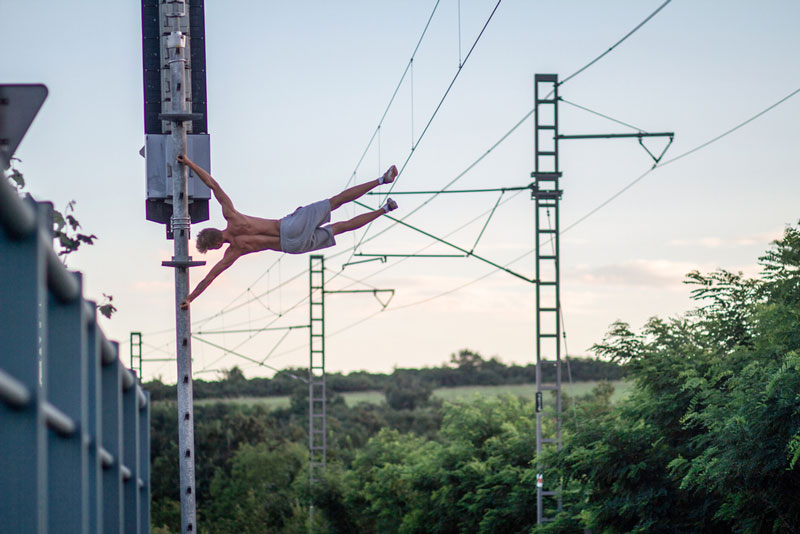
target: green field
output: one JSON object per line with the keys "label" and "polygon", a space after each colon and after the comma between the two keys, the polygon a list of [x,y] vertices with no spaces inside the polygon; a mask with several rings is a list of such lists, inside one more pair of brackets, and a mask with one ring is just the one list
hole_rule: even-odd
{"label": "green field", "polygon": [[[448,402],[467,401],[472,398],[510,394],[533,399],[536,389],[536,384],[521,384],[519,385],[485,386],[468,386],[448,388],[441,388],[434,390],[433,396]],[[251,405],[259,404],[269,409],[289,407],[289,397],[283,396],[281,397],[244,397],[229,399],[202,399],[195,402],[201,405],[223,401],[229,403]],[[385,400],[384,394],[380,391],[366,391],[362,392],[343,393],[347,406],[353,406],[362,402],[378,404]],[[580,396],[590,392],[597,385],[596,381],[570,383],[562,383],[563,391],[571,396]],[[612,400],[616,401],[625,397],[628,393],[631,384],[623,381],[615,381],[611,382],[615,389]]]}

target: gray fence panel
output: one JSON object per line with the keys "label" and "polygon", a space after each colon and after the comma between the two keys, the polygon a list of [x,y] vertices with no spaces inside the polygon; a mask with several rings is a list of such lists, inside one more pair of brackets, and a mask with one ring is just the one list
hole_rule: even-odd
{"label": "gray fence panel", "polygon": [[[150,533],[149,396],[142,390],[133,374],[124,368],[118,357],[118,346],[107,341],[96,323],[96,306],[82,299],[80,276],[65,269],[52,249],[52,205],[23,203],[4,178],[0,180],[0,205],[10,207],[0,218],[0,292],[0,472],[0,531],[18,534],[74,533],[79,534]],[[36,226],[14,224],[9,218],[14,214],[37,222]]]}
{"label": "gray fence panel", "polygon": [[[102,335],[96,322],[96,316],[93,312],[87,319],[88,339],[88,357],[86,362],[87,372],[87,384],[88,414],[85,427],[89,445],[88,458],[89,533],[94,534],[103,534],[103,475],[102,464],[98,449],[102,441],[102,420],[101,403],[102,397],[100,389],[101,377],[100,373],[101,365],[101,339]],[[96,305],[92,302],[86,303],[94,309]]]}
{"label": "gray fence panel", "polygon": [[[122,398],[124,419],[126,423],[123,429],[123,453],[124,465],[130,470],[130,476],[124,480],[124,511],[125,533],[140,534],[139,494],[138,490],[140,445],[139,438],[139,415],[137,390],[138,386],[134,377],[132,387],[124,388]],[[122,371],[126,373],[133,374],[126,370]]]}
{"label": "gray fence panel", "polygon": [[[0,346],[4,355],[1,368],[10,379],[23,386],[28,398],[27,403],[0,402],[2,422],[0,428],[0,481],[0,515],[3,519],[3,528],[9,532],[44,533],[47,525],[46,490],[47,469],[46,434],[37,356],[46,364],[46,349],[42,334],[47,328],[45,251],[34,233],[14,241],[4,232],[0,232],[0,275],[3,281],[3,295],[0,299],[0,325],[14,325],[0,329]],[[46,208],[42,207],[37,216],[46,217]]]}
{"label": "gray fence panel", "polygon": [[[96,322],[96,306],[82,299],[80,274],[67,272],[52,249],[52,205],[24,203],[3,177],[0,181],[0,205],[7,207],[0,218],[0,294],[0,398],[0,531],[18,534],[74,533],[79,534],[150,533],[150,467],[149,398],[118,358],[118,346],[108,342]],[[36,220],[36,225],[14,223],[13,217]]]}
{"label": "gray fence panel", "polygon": [[48,366],[42,370],[46,373],[47,398],[52,405],[75,423],[75,431],[69,434],[52,430],[48,432],[48,499],[49,531],[88,534],[88,448],[83,438],[83,429],[79,427],[80,421],[86,421],[88,417],[87,390],[87,335],[85,308],[81,299],[77,298],[65,303],[50,293],[48,308]]}
{"label": "gray fence panel", "polygon": [[150,401],[150,393],[144,390],[145,402],[144,406],[140,407],[140,473],[140,477],[143,483],[139,488],[140,496],[140,514],[141,518],[140,522],[142,534],[150,534],[151,492],[149,481],[150,481]]}
{"label": "gray fence panel", "polygon": [[110,456],[110,462],[104,462],[103,479],[103,534],[116,534],[124,531],[123,518],[124,507],[123,502],[123,485],[121,464],[122,458],[122,389],[121,366],[117,358],[115,349],[115,357],[113,362],[102,366],[101,370],[102,416],[102,446]]}

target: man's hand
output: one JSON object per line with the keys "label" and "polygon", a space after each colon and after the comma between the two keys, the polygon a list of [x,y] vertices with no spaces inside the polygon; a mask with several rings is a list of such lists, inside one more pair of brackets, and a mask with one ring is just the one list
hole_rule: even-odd
{"label": "man's hand", "polygon": [[188,310],[190,306],[190,301],[188,298],[181,301],[180,306],[181,309],[184,310]]}
{"label": "man's hand", "polygon": [[191,161],[186,154],[182,154],[177,156],[177,162],[187,166],[191,164],[192,163]]}

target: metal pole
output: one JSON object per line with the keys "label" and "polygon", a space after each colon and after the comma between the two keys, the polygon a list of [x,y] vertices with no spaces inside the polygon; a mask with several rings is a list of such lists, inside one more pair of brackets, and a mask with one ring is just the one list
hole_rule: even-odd
{"label": "metal pole", "polygon": [[314,504],[313,497],[316,483],[325,469],[327,452],[326,427],[325,339],[324,266],[324,255],[311,255],[309,265],[309,314],[310,352],[308,385],[309,383],[309,481],[310,491],[308,533],[314,533]]}
{"label": "metal pole", "polygon": [[[560,451],[562,444],[561,426],[562,404],[561,400],[560,307],[560,286],[559,203],[562,193],[559,187],[560,172],[559,167],[558,77],[552,74],[535,74],[534,81],[535,118],[534,142],[535,162],[533,198],[535,202],[536,301],[536,415],[537,493],[537,524],[553,521],[544,512],[562,511],[561,490],[558,481],[553,480],[552,470],[541,463],[541,456],[546,447],[554,445]],[[555,384],[546,383],[542,368],[544,364],[555,365]],[[545,392],[555,392],[554,414],[544,408]],[[555,431],[543,421],[544,417],[555,420]],[[555,227],[543,224],[549,220],[551,209],[555,219]],[[552,247],[550,253],[544,249],[548,244]],[[547,354],[554,356],[554,360],[544,358]]]}
{"label": "metal pole", "polygon": [[130,357],[131,361],[130,365],[130,369],[137,371],[137,376],[142,380],[142,336],[141,332],[130,332]]}
{"label": "metal pole", "polygon": [[[186,534],[197,532],[196,518],[193,411],[190,312],[180,308],[180,302],[188,295],[189,289],[188,265],[175,265],[175,296],[177,363],[178,376],[177,383],[178,406],[181,521],[181,533]],[[188,246],[189,230],[191,221],[188,212],[188,173],[185,166],[176,162],[177,156],[186,153],[186,131],[183,120],[171,121],[172,129],[167,157],[173,180],[173,212],[171,223],[174,236],[174,263],[189,262]],[[185,74],[186,62],[185,55],[186,37],[181,31],[181,23],[186,14],[186,5],[182,0],[173,4],[177,10],[173,14],[173,30],[168,39],[168,46],[170,70],[170,82],[171,114],[185,114]]]}

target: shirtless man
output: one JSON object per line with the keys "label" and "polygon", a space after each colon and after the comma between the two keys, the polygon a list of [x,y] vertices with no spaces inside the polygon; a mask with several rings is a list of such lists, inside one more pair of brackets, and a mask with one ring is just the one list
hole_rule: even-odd
{"label": "shirtless man", "polygon": [[213,266],[205,277],[180,305],[182,309],[188,309],[190,303],[206,289],[218,275],[228,268],[241,256],[266,250],[272,250],[295,254],[317,250],[335,245],[335,235],[360,228],[384,214],[397,208],[397,203],[390,199],[379,209],[359,215],[349,220],[321,226],[330,221],[330,213],[345,203],[355,200],[379,185],[393,182],[398,174],[397,168],[393,165],[380,178],[348,189],[330,198],[299,208],[282,219],[267,219],[245,215],[235,209],[231,200],[216,181],[204,170],[189,159],[186,155],[178,156],[177,161],[189,167],[211,190],[222,208],[222,213],[227,222],[227,227],[223,230],[212,228],[203,229],[197,234],[196,247],[201,254],[210,249],[220,249],[225,242],[229,244],[221,260]]}

